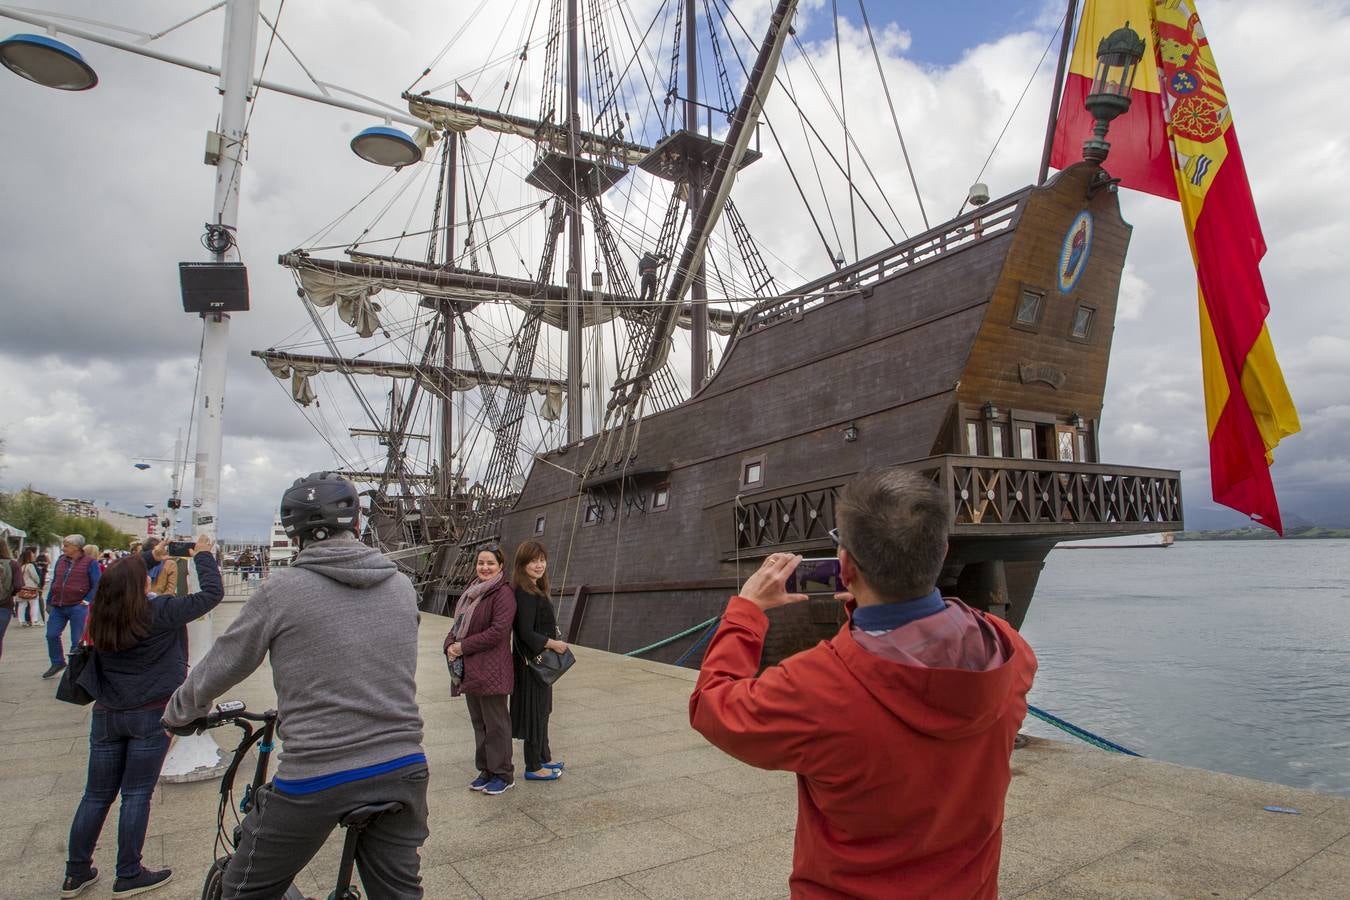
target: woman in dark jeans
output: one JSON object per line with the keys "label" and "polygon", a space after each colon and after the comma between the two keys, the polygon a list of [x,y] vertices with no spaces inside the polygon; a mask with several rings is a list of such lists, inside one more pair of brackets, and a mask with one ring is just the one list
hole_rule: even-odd
{"label": "woman in dark jeans", "polygon": [[141,866],[141,854],[148,826],[151,798],[169,747],[169,737],[160,723],[168,699],[186,678],[188,657],[187,624],[213,609],[223,597],[222,582],[209,537],[202,535],[192,552],[202,592],[184,596],[149,596],[148,567],[166,555],[167,545],[162,544],[154,551],[126,557],[109,567],[98,583],[84,638],[95,650],[78,683],[96,698],[92,719],[87,784],[71,826],[66,876],[60,893],[63,898],[76,897],[99,879],[98,870],[92,866],[94,848],[112,803],[120,791],[122,798],[118,830],[118,855],[113,896],[138,894],[169,882],[171,869],[152,871]]}
{"label": "woman in dark jeans", "polygon": [[556,616],[549,597],[546,550],[538,541],[526,541],[516,550],[511,580],[516,601],[516,611],[513,630],[515,651],[513,655],[514,687],[510,706],[513,737],[523,740],[527,780],[555,780],[562,775],[564,763],[553,760],[548,735],[548,724],[552,709],[552,686],[544,683],[533,674],[525,660],[549,649],[561,653],[568,649],[567,644],[557,638]]}

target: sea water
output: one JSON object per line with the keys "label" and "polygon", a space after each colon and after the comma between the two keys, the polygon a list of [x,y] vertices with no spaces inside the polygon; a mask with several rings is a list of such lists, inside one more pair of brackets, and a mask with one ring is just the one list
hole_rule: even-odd
{"label": "sea water", "polygon": [[[1350,796],[1350,540],[1264,541],[1179,542],[1170,549],[1055,549],[1049,556],[1022,631],[1038,655],[1039,667],[1030,703],[1150,758]],[[1029,716],[1026,731],[1041,736],[1075,740]]]}

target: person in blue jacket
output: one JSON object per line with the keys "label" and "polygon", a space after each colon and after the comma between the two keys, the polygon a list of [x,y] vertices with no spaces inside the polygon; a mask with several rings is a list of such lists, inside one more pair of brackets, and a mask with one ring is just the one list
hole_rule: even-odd
{"label": "person in blue jacket", "polygon": [[166,555],[167,545],[121,559],[107,569],[97,583],[85,636],[94,651],[78,681],[96,700],[92,715],[87,783],[69,832],[67,870],[60,897],[77,897],[98,880],[99,872],[92,864],[95,846],[112,803],[120,792],[122,798],[118,834],[118,853],[113,896],[138,894],[169,882],[172,869],[152,870],[142,867],[142,850],[148,827],[151,800],[171,740],[160,722],[169,699],[186,678],[188,663],[187,624],[212,610],[223,599],[223,586],[210,537],[201,535],[192,551],[201,591],[184,596],[150,595],[149,567]]}

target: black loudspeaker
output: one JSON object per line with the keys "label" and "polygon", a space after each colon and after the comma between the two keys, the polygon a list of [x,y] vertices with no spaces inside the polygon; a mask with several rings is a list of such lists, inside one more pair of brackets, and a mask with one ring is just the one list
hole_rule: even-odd
{"label": "black loudspeaker", "polygon": [[185,312],[196,313],[239,312],[249,310],[249,299],[246,267],[241,263],[222,263],[180,262],[180,277],[183,305]]}

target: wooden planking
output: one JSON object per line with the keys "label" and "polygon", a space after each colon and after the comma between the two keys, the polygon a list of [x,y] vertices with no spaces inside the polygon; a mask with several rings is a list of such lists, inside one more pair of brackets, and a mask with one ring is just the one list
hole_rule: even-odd
{"label": "wooden planking", "polygon": [[[977,340],[961,378],[960,401],[975,406],[991,401],[1002,410],[1026,409],[1066,416],[1075,411],[1092,420],[1100,415],[1117,304],[1117,295],[1131,228],[1121,217],[1116,193],[1102,189],[1089,201],[1088,184],[1098,169],[1082,163],[1064,171],[1041,190],[1032,193]],[[1076,288],[1068,294],[1059,292],[1056,279],[1062,243],[1069,225],[1081,209],[1092,210],[1095,230],[1086,268]],[[1011,326],[1023,287],[1044,290],[1046,307],[1036,333]],[[1017,366],[1022,363],[1052,366],[1065,374],[1065,382],[1058,390],[1042,382],[1022,384]],[[1097,307],[1090,340],[1085,344],[1068,338],[1072,317],[1079,301]]]}

